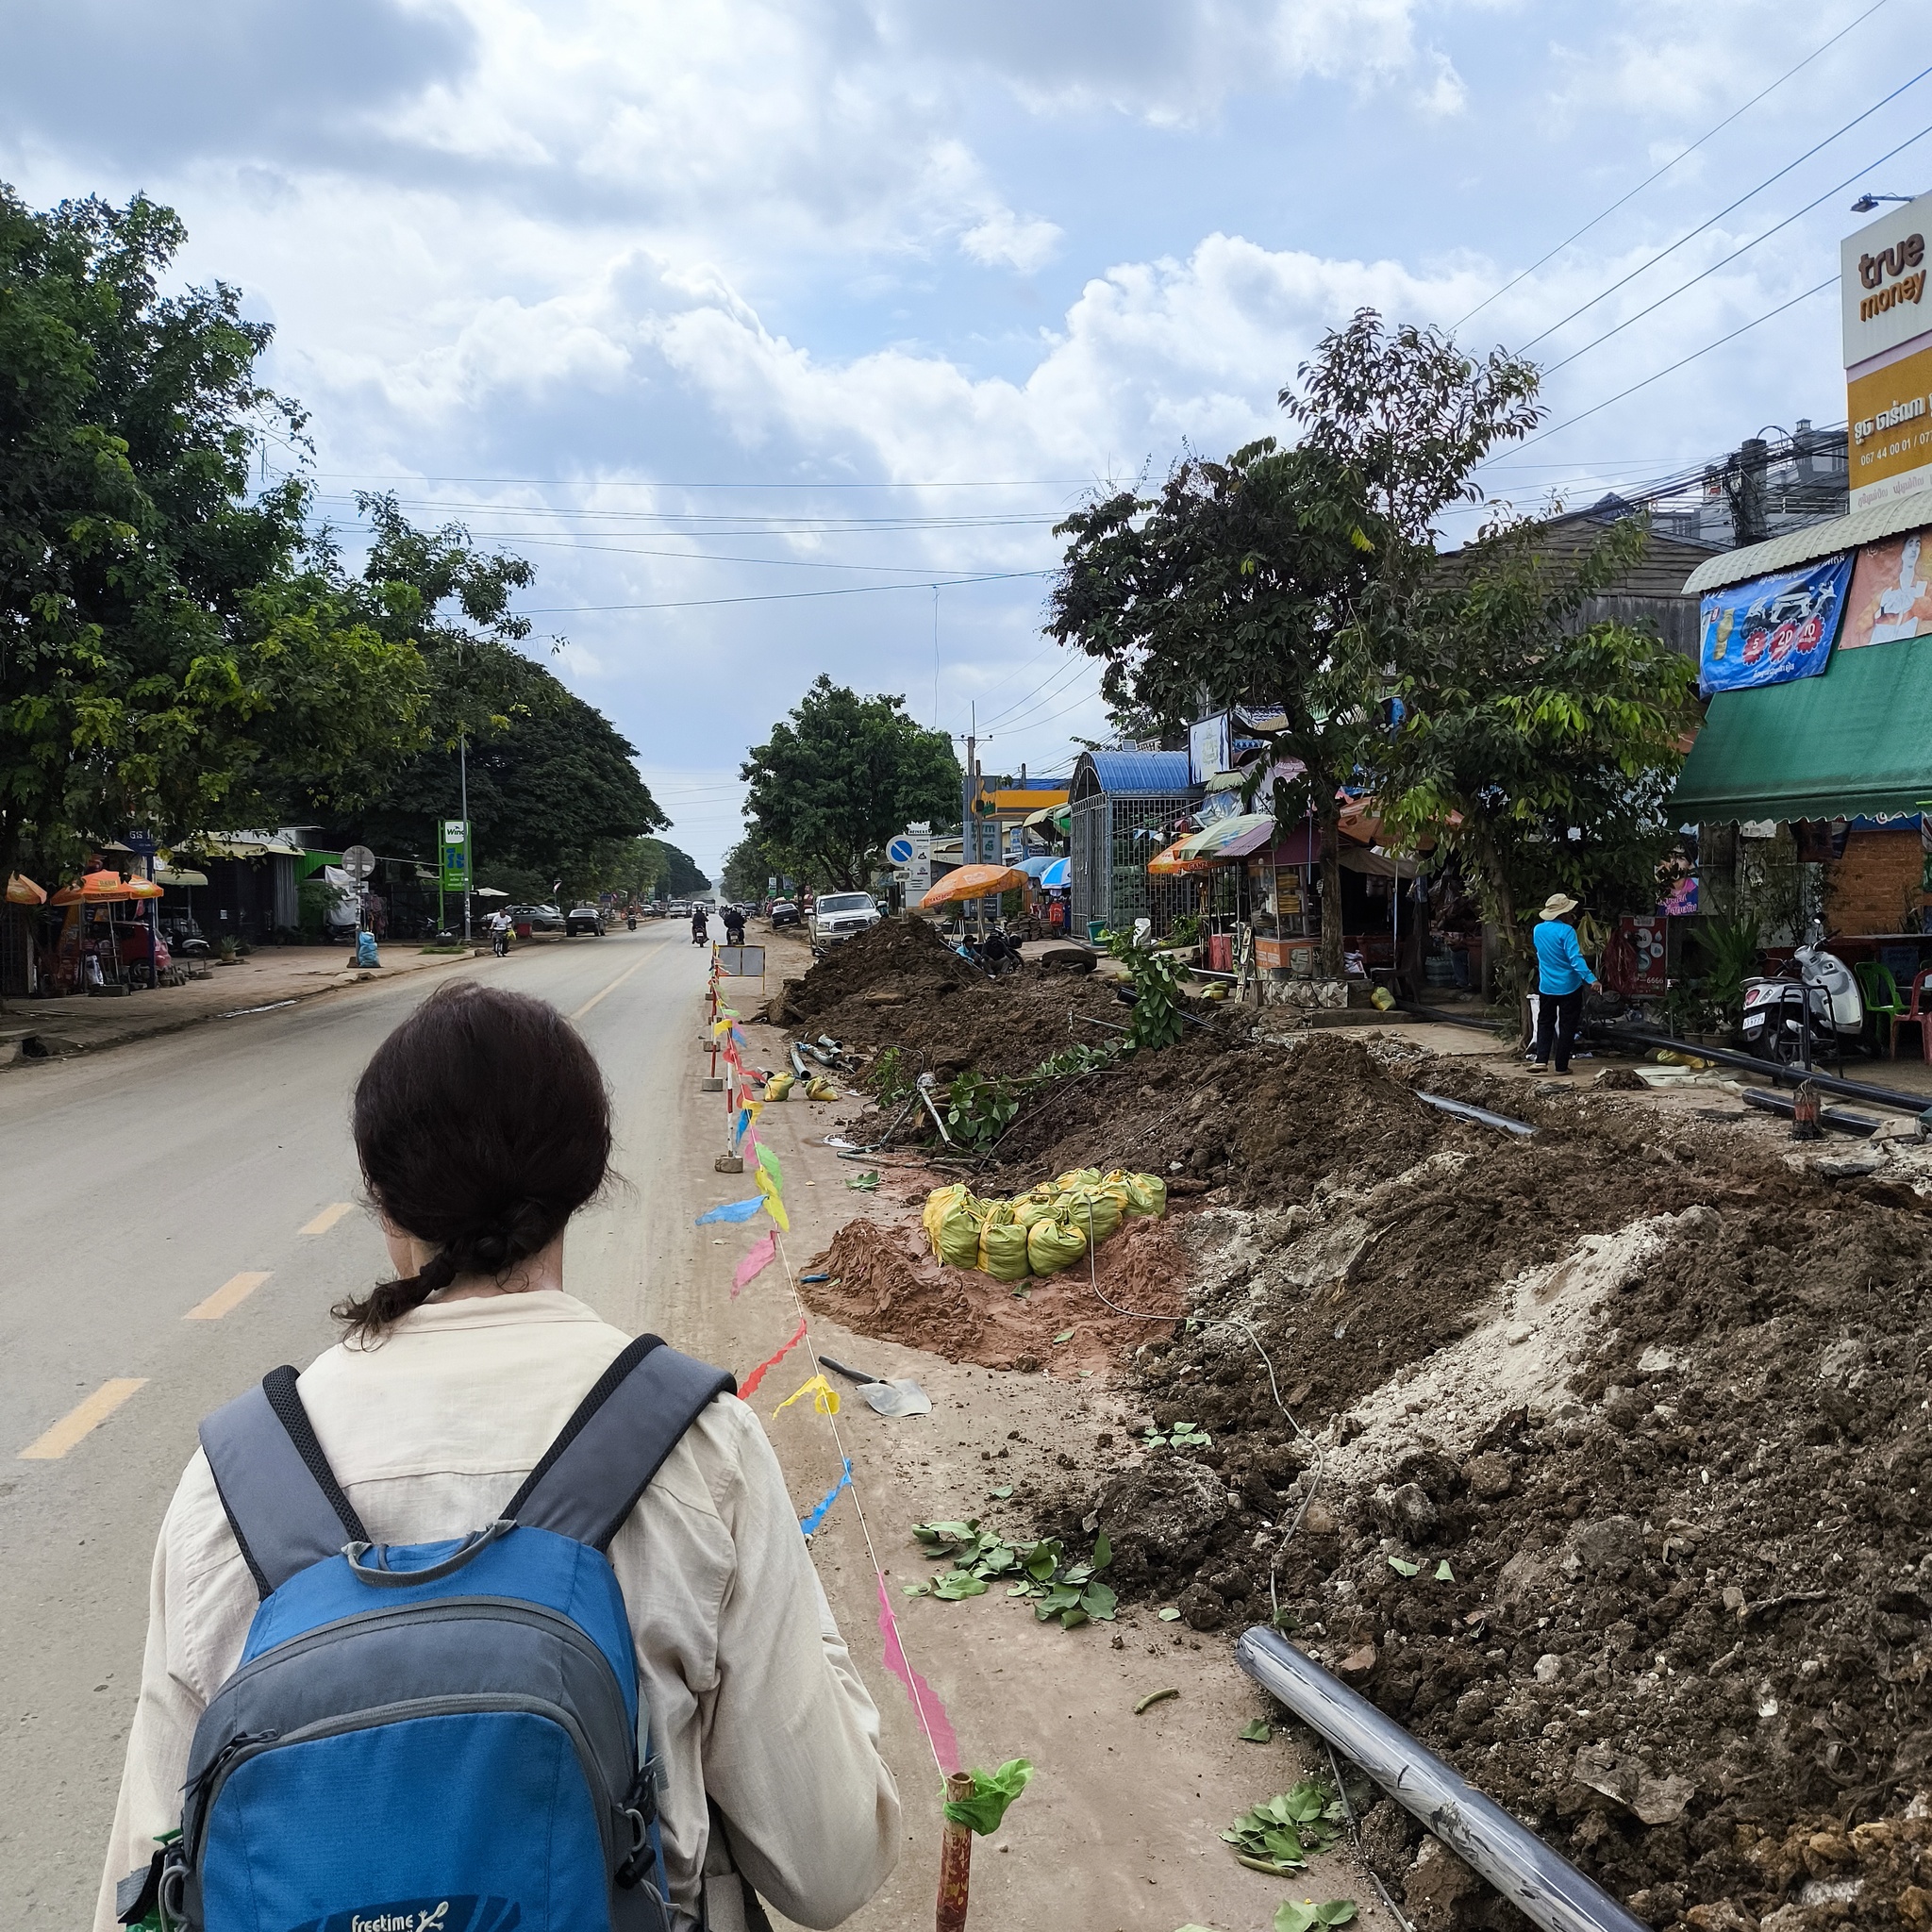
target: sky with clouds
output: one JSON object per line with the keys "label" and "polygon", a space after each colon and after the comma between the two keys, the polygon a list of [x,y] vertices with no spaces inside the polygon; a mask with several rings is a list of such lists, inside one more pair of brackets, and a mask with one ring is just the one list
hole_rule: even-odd
{"label": "sky with clouds", "polygon": [[[230,280],[276,332],[267,376],[308,407],[322,509],[353,527],[355,490],[392,489],[418,520],[458,519],[540,566],[524,604],[558,673],[625,731],[682,843],[710,871],[739,832],[740,758],[822,670],[962,736],[977,712],[988,770],[1064,770],[1073,735],[1104,735],[1094,670],[1040,635],[1053,522],[1095,487],[1163,471],[1186,443],[1213,455],[1283,426],[1274,397],[1320,336],[1361,304],[1543,358],[1551,432],[1489,471],[1491,491],[1520,504],[1581,500],[1719,455],[1765,425],[1843,421],[1837,306],[1826,289],[1859,190],[1916,193],[1932,169],[1932,74],[1921,76],[1931,0],[10,0],[0,81],[0,174],[32,203],[142,190],[178,208],[192,231],[183,278]],[[1756,322],[1673,375],[1646,378]]]}

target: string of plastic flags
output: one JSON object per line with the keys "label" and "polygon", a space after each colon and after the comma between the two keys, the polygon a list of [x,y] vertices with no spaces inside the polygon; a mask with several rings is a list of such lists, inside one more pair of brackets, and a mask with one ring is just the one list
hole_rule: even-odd
{"label": "string of plastic flags", "polygon": [[810,1331],[810,1324],[783,1240],[791,1225],[783,1200],[784,1172],[777,1153],[758,1137],[756,1126],[765,1103],[751,1093],[766,1077],[746,1063],[751,1049],[736,1012],[723,1002],[719,958],[713,949],[708,984],[712,1065],[722,1063],[730,1155],[750,1168],[757,1191],[746,1198],[716,1207],[696,1218],[696,1224],[747,1224],[763,1212],[774,1225],[748,1249],[733,1271],[732,1298],[775,1260],[782,1263],[799,1320],[784,1344],[742,1378],[738,1395],[749,1403],[770,1373],[796,1349],[804,1348],[813,1373],[774,1409],[773,1415],[802,1402],[825,1418],[841,1471],[836,1482],[800,1522],[808,1541],[821,1528],[841,1495],[848,1491],[874,1576],[884,1666],[906,1690],[942,1780],[961,1769],[958,1740],[941,1699],[910,1661],[866,1517],[851,1455],[838,1424],[841,1396],[825,1376]]}

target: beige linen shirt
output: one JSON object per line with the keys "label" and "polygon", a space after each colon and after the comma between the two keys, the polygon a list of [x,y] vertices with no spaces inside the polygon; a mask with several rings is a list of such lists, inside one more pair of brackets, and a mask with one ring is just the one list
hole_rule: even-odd
{"label": "beige linen shirt", "polygon": [[[669,1457],[608,1551],[630,1619],[654,1744],[667,1771],[661,1830],[673,1899],[696,1920],[701,1872],[726,1872],[724,1848],[711,1843],[707,1794],[731,1823],[729,1854],[761,1896],[801,1925],[828,1928],[845,1920],[881,1886],[897,1858],[901,1817],[895,1784],[878,1751],[878,1715],[836,1629],[771,1446],[751,1409],[726,1396],[711,1404]],[[372,1538],[385,1543],[454,1538],[493,1520],[627,1338],[560,1290],[427,1304],[403,1319],[377,1348],[332,1347],[300,1375],[298,1390],[329,1463]],[[115,1883],[150,1858],[156,1835],[175,1825],[195,1721],[239,1660],[258,1597],[199,1450],[175,1493],[155,1553],[142,1676],[96,1915],[95,1932],[112,1932]],[[711,1882],[711,1924],[734,1932],[743,1923],[734,1880]]]}

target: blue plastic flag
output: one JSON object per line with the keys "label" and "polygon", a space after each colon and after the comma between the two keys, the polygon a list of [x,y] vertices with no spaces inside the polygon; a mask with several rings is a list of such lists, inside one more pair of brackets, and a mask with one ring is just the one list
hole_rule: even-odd
{"label": "blue plastic flag", "polygon": [[724,1204],[715,1208],[697,1217],[694,1224],[699,1225],[722,1222],[741,1223],[749,1220],[760,1210],[764,1203],[765,1196],[761,1193],[747,1200]]}
{"label": "blue plastic flag", "polygon": [[822,1524],[837,1497],[852,1481],[852,1460],[848,1457],[843,1460],[842,1475],[800,1524],[805,1536],[809,1538]]}

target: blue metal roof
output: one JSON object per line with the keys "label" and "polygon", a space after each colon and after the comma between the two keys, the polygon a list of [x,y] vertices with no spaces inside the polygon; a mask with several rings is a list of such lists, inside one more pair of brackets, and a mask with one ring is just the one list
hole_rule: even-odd
{"label": "blue metal roof", "polygon": [[1083,754],[1083,762],[1090,762],[1103,791],[1109,796],[1163,796],[1188,793],[1191,789],[1188,754],[1184,751],[1149,752],[1103,749]]}

